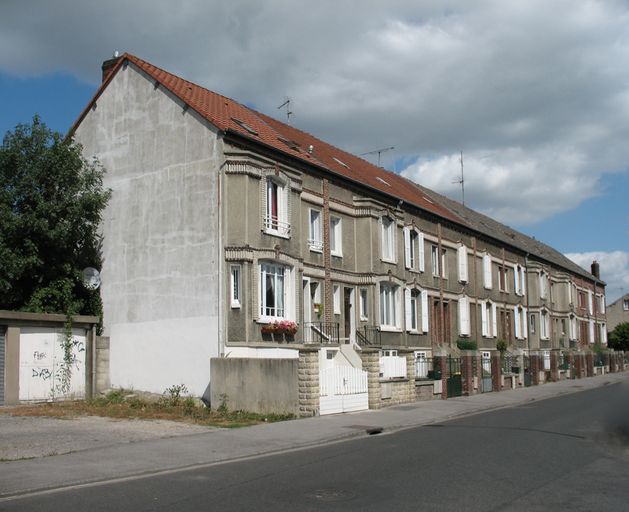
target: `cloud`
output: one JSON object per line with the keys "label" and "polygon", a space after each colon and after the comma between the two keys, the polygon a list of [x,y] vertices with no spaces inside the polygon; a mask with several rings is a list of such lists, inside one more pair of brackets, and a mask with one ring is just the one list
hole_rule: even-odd
{"label": "cloud", "polygon": [[567,257],[585,269],[589,269],[592,261],[597,260],[600,265],[601,279],[607,283],[606,293],[607,297],[607,302],[611,303],[625,293],[629,292],[629,252],[621,251],[604,252],[600,251],[596,252],[572,253],[565,254]]}
{"label": "cloud", "polygon": [[601,191],[600,178],[605,172],[625,172],[629,154],[629,68],[623,64],[629,60],[629,8],[625,2],[612,0],[504,2],[489,0],[475,2],[402,0],[387,2],[364,1],[359,4],[345,0],[301,3],[285,0],[184,1],[154,0],[79,2],[72,0],[4,0],[0,20],[0,70],[24,77],[63,70],[96,85],[100,76],[100,62],[117,50],[129,51],[160,66],[274,116],[283,117],[277,108],[289,95],[294,124],[356,154],[393,145],[396,150],[382,154],[384,166],[404,162],[403,175],[457,198],[460,191],[452,182],[459,172],[458,151],[464,150],[467,203],[511,225],[524,226],[571,209]]}

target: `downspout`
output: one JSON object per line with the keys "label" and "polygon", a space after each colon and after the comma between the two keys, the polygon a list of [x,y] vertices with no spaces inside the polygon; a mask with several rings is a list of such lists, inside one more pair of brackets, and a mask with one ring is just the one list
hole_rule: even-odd
{"label": "downspout", "polygon": [[530,326],[529,315],[531,315],[529,304],[529,294],[528,271],[528,260],[529,254],[528,251],[525,255],[525,276],[524,280],[525,284],[526,295],[525,299],[527,312],[527,317],[525,320],[527,323],[527,355],[530,355],[531,346],[530,345],[530,339],[531,333]]}
{"label": "downspout", "polygon": [[[224,246],[223,234],[222,231],[223,225],[222,221],[223,211],[221,207],[221,200],[222,198],[221,189],[223,181],[221,179],[223,166],[219,165],[217,176],[217,205],[218,217],[217,221],[218,241],[217,246],[218,278],[218,288],[219,292],[217,300],[217,308],[218,336],[219,340],[218,347],[218,357],[224,357],[225,351],[224,326],[225,322],[223,315],[223,309],[222,305],[226,295],[226,291],[224,288],[224,255],[222,250]],[[215,155],[218,150],[219,144],[219,137],[216,138]]]}
{"label": "downspout", "polygon": [[96,358],[96,325],[92,323],[91,334],[91,381],[90,398],[94,398],[96,395]]}

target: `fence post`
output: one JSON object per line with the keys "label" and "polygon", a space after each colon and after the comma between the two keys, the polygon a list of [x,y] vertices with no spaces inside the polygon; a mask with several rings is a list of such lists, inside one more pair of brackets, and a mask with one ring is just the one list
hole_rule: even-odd
{"label": "fence post", "polygon": [[594,355],[592,352],[588,352],[585,357],[586,361],[586,374],[589,378],[590,377],[594,376]]}
{"label": "fence post", "polygon": [[551,381],[555,382],[559,381],[559,367],[558,363],[559,355],[558,351],[552,350],[550,353],[550,367]]}
{"label": "fence post", "polygon": [[540,372],[540,353],[535,351],[531,351],[529,355],[530,366],[531,382],[532,385],[540,385],[540,380],[539,376]]}
{"label": "fence post", "polygon": [[379,350],[375,349],[363,348],[360,354],[362,361],[362,369],[367,372],[368,382],[368,399],[369,409],[379,409],[381,405],[380,372],[380,365]]}
{"label": "fence post", "polygon": [[492,385],[493,391],[501,391],[502,387],[502,369],[501,365],[500,352],[492,351],[491,356]]}
{"label": "fence post", "polygon": [[575,370],[577,378],[583,378],[584,355],[583,354],[579,352],[579,353],[575,354]]}
{"label": "fence post", "polygon": [[474,378],[474,359],[477,354],[477,351],[467,350],[463,350],[461,353],[461,362],[462,384],[462,390],[464,395],[470,396],[474,394],[474,388],[473,384]]}

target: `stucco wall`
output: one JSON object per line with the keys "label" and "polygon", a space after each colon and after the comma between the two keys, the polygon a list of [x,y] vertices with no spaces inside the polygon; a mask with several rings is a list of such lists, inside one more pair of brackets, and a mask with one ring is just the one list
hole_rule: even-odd
{"label": "stucco wall", "polygon": [[162,88],[157,88],[131,64],[120,69],[76,131],[76,140],[83,144],[86,157],[97,156],[106,169],[105,186],[112,189],[112,197],[103,218],[103,251],[102,288],[105,334],[110,337],[111,385],[161,393],[167,386],[184,383],[193,394],[202,394],[210,377],[209,359],[219,353],[219,316],[218,301],[220,257],[218,239],[218,172],[221,155],[220,143],[211,127]]}
{"label": "stucco wall", "polygon": [[211,408],[217,409],[224,400],[229,410],[242,410],[261,413],[280,413],[299,414],[298,371],[298,359],[262,359],[240,358],[212,358],[211,363],[212,383],[210,389]]}

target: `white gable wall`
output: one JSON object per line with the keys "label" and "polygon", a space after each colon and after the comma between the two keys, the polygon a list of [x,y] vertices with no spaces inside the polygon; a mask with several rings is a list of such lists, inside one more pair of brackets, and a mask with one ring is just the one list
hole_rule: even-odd
{"label": "white gable wall", "polygon": [[222,147],[215,130],[161,87],[157,87],[132,65],[120,69],[76,130],[75,139],[83,144],[86,157],[97,156],[106,169],[105,186],[112,189],[112,197],[104,215],[102,289],[105,330],[111,341],[111,385],[160,393],[170,386],[184,383],[196,396],[203,393],[209,381],[210,358],[219,354],[219,311],[218,300],[220,255],[218,213],[218,176]]}

